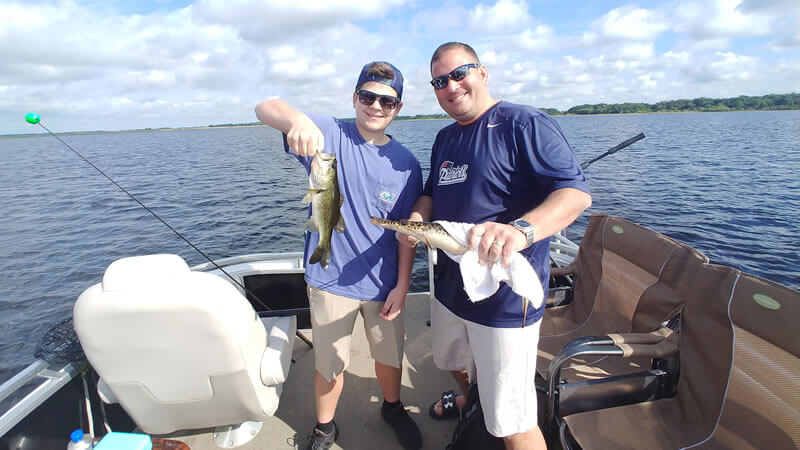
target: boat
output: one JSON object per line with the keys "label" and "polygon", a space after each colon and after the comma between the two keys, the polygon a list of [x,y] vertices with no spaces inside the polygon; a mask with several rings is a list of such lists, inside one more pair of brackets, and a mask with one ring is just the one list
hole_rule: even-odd
{"label": "boat", "polygon": [[[237,294],[246,298],[262,320],[272,317],[289,317],[296,325],[298,339],[291,340],[291,361],[276,410],[254,428],[236,423],[150,435],[154,448],[193,449],[237,448],[248,449],[294,448],[302,444],[314,421],[313,376],[313,337],[308,314],[302,253],[262,254],[236,256],[191,267],[191,273],[208,274],[235,287]],[[5,406],[0,421],[0,446],[10,449],[64,449],[71,431],[78,428],[98,439],[111,432],[143,433],[137,422],[119,403],[109,402],[107,389],[97,372],[83,357],[64,360],[63,355],[76,352],[71,320],[66,319],[45,336],[38,359],[0,387],[0,398]],[[679,275],[659,274],[667,283],[669,276],[703,279],[682,290],[689,296],[701,292],[704,300],[719,296],[721,303],[733,298],[732,289],[754,282],[767,293],[748,292],[762,307],[755,313],[780,311],[779,322],[789,328],[778,333],[785,342],[774,343],[792,349],[800,349],[800,293],[730,268],[711,263],[700,252],[651,230],[612,216],[593,214],[580,247],[561,234],[551,238],[552,277],[547,311],[568,308],[587,292],[578,268],[602,263],[611,257],[591,258],[598,239],[605,250],[613,249],[616,258],[635,260],[648,250],[647,261],[663,255],[674,263],[663,263],[658,271],[667,272],[685,268]],[[609,433],[599,441],[588,441],[576,433],[581,423],[598,414],[632,405],[675,403],[687,389],[682,380],[694,372],[680,352],[692,344],[682,334],[698,332],[687,305],[681,313],[657,327],[676,331],[667,340],[674,348],[656,356],[652,367],[642,367],[639,372],[607,377],[613,382],[634,380],[641,396],[618,395],[613,387],[604,388],[604,380],[569,382],[560,376],[566,360],[577,357],[623,354],[619,346],[604,337],[572,339],[553,359],[537,386],[542,396],[539,421],[551,448],[614,448],[622,443],[608,438],[626,433]],[[425,448],[446,448],[456,423],[436,421],[428,417],[427,407],[440,393],[453,387],[451,377],[433,366],[430,343],[429,307],[433,291],[409,293],[406,304],[406,340],[401,399],[421,429]],[[342,449],[399,448],[392,431],[379,416],[381,397],[363,331],[356,331],[336,420],[342,431],[336,444]],[[780,392],[795,393],[800,377],[800,358],[789,351],[779,363],[775,383],[762,379],[758,385],[765,393],[753,408],[764,407],[766,400],[782,399],[781,415],[760,414],[757,429],[771,432],[760,441],[749,442],[756,447],[764,443],[776,444],[770,448],[793,448],[800,440],[800,414],[797,397],[780,399]],[[575,391],[586,386],[604,393],[588,405]],[[632,238],[627,248],[637,256],[626,256],[619,235]],[[654,434],[645,418],[635,431]],[[434,252],[428,252],[429,275],[432,282]],[[676,248],[684,255],[675,263]],[[770,357],[762,345],[767,363]],[[680,322],[687,321],[681,333]],[[603,267],[611,275],[613,268]],[[766,373],[775,374],[774,366]]]}
{"label": "boat", "polygon": [[[592,215],[579,246],[561,233],[550,237],[551,274],[537,362],[538,421],[550,448],[668,448],[715,444],[717,448],[800,448],[800,397],[792,394],[800,388],[800,292],[729,267],[713,264],[700,251],[617,216]],[[61,321],[45,334],[35,352],[35,361],[0,386],[0,449],[64,449],[73,430],[80,429],[102,443],[121,432],[144,435],[155,449],[273,449],[301,447],[314,422],[313,373],[313,331],[310,324],[302,253],[257,253],[211,261],[190,268],[177,255],[141,255],[114,261],[105,272],[103,282],[88,287],[76,301],[75,316]],[[166,367],[180,361],[187,372],[217,362],[196,341],[213,347],[216,337],[192,329],[187,316],[196,317],[195,304],[212,304],[216,312],[205,316],[245,317],[246,328],[256,337],[265,356],[254,363],[253,383],[265,385],[267,393],[250,395],[241,369],[208,375],[211,397],[218,395],[253,417],[214,420],[226,409],[199,397],[184,401],[160,401],[159,386],[123,380],[134,372],[157,380]],[[445,448],[453,435],[454,423],[431,420],[427,411],[431,401],[454,386],[451,377],[433,366],[429,317],[437,252],[428,252],[428,291],[408,293],[405,309],[406,341],[401,398],[422,431],[424,448]],[[336,447],[352,449],[399,448],[391,429],[379,416],[381,396],[361,324],[357,325],[336,419],[341,431]],[[128,293],[152,283],[160,288],[147,291],[147,303],[158,306],[179,304],[167,314],[142,316],[141,311],[114,307],[113,316],[95,314],[106,294],[133,304],[142,297]],[[139,338],[96,339],[97,333],[133,325]],[[642,133],[583,164],[581,168],[644,137]],[[742,395],[742,373],[757,386],[757,395]],[[151,337],[165,333],[183,345],[154,343]],[[224,308],[207,299],[219,293],[236,307]],[[173,375],[168,386],[182,392],[198,388],[188,382],[182,387]],[[165,349],[156,364],[139,359]],[[200,416],[204,426],[180,426],[191,423]],[[168,405],[166,410],[151,409],[156,402]],[[674,412],[695,410],[690,418]],[[661,417],[648,418],[650,411],[660,411]],[[254,397],[267,404],[251,405]],[[599,434],[597,430],[625,430]]]}
{"label": "boat", "polygon": [[[106,405],[98,394],[99,376],[82,354],[70,318],[59,323],[43,337],[36,350],[36,360],[0,386],[0,399],[3,409],[0,418],[0,448],[17,449],[50,449],[65,448],[71,432],[77,428],[98,437],[110,432],[135,432],[137,424],[118,403]],[[303,440],[313,425],[313,351],[310,344],[313,339],[305,287],[303,253],[260,253],[231,257],[191,267],[191,271],[218,275],[232,284],[242,293],[245,289],[255,311],[262,317],[291,315],[296,318],[299,339],[294,339],[291,368],[282,392],[278,409],[253,440],[242,448],[290,448],[295,441]],[[431,294],[427,291],[409,293],[406,304],[406,357],[403,368],[402,400],[423,431],[426,447],[443,448],[450,438],[451,429],[427,418],[427,405],[443,391],[451,388],[449,376],[434,367],[430,350],[429,305]],[[392,448],[395,436],[378,414],[381,398],[363,331],[357,332],[353,347],[351,363],[346,372],[346,386],[338,408],[337,422],[343,431],[338,443],[344,448]],[[168,437],[185,443],[192,449],[218,448],[214,439],[215,429],[195,430],[172,433]],[[553,238],[554,264],[566,265],[576,254],[578,246],[561,234]],[[375,414],[347,414],[347,411],[371,411]],[[429,274],[431,284],[433,272],[431,263]],[[364,330],[359,322],[355,330]],[[267,306],[262,299],[269,299]]]}

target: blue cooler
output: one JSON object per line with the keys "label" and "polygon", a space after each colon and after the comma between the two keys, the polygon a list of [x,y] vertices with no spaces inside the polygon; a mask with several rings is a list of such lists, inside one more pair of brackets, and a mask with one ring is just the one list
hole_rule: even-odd
{"label": "blue cooler", "polygon": [[95,450],[152,450],[152,442],[150,436],[143,434],[126,433],[116,432],[110,432],[104,436],[94,447]]}

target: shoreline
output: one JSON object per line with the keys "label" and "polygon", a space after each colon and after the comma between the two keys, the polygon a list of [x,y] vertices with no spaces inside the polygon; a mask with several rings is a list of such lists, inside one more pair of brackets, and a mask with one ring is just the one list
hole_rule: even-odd
{"label": "shoreline", "polygon": [[[262,127],[267,127],[267,125],[256,123],[243,123],[241,124],[231,124],[198,126],[176,127],[150,128],[123,130],[68,131],[66,132],[54,132],[55,135],[84,135],[130,133],[153,132],[168,132],[184,130],[197,130],[233,128]],[[641,112],[623,113],[603,113],[581,114],[548,114],[554,117],[580,117],[603,116],[624,116],[647,115],[670,114],[707,113],[761,112],[800,111],[800,108],[796,109],[777,109],[713,111],[690,110],[682,111]],[[447,120],[454,120],[448,116],[438,117],[425,117],[403,116],[393,119],[397,121]],[[10,134],[0,135],[0,139],[31,138],[35,137],[48,136],[47,132],[41,133],[17,134]],[[337,119],[348,121],[356,120],[353,118],[339,118]],[[543,108],[536,108],[545,112]]]}

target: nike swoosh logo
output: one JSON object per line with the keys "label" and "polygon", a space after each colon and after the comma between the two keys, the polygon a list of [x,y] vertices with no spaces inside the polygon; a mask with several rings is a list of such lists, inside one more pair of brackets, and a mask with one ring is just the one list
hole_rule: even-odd
{"label": "nike swoosh logo", "polygon": [[487,124],[487,128],[493,128],[498,126],[502,124],[498,123],[495,123],[497,124]]}

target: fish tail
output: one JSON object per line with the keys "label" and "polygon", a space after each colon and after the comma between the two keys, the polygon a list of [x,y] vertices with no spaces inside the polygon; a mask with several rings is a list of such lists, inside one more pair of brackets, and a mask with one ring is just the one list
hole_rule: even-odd
{"label": "fish tail", "polygon": [[316,248],[309,260],[309,264],[321,263],[319,264],[324,268],[322,269],[327,269],[330,261],[330,256],[331,252],[329,246],[325,246],[320,244]]}

